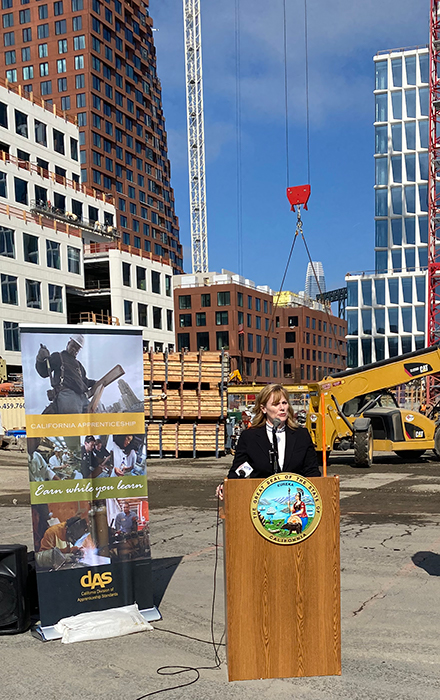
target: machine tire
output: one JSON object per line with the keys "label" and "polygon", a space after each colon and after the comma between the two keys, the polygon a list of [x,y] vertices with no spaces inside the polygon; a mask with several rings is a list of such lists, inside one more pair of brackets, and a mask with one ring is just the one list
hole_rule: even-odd
{"label": "machine tire", "polygon": [[400,458],[405,461],[410,461],[419,459],[425,452],[425,450],[401,450],[399,451],[395,451],[395,454]]}
{"label": "machine tire", "polygon": [[354,467],[368,468],[371,467],[373,459],[373,437],[371,425],[370,425],[367,430],[359,431],[355,431],[354,436]]}

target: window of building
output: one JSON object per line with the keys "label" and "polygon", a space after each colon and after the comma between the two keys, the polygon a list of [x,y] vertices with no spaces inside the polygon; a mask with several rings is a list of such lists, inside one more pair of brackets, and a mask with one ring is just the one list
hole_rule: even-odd
{"label": "window of building", "polygon": [[53,135],[54,149],[56,152],[65,155],[64,135],[63,133],[55,129],[53,129]]}
{"label": "window of building", "polygon": [[211,296],[208,292],[208,294],[202,294],[201,297],[201,306],[204,307],[210,307],[211,305]]}
{"label": "window of building", "polygon": [[16,133],[23,137],[28,138],[28,120],[27,115],[20,111],[14,109],[15,113],[15,129]]}
{"label": "window of building", "polygon": [[31,263],[35,264],[39,264],[38,243],[38,237],[31,235],[32,234],[23,233],[23,250],[24,260]]}
{"label": "window of building", "polygon": [[64,20],[60,20],[55,22],[55,34],[57,35],[61,35],[66,34],[67,30],[67,23],[65,19]]}
{"label": "window of building", "polygon": [[132,311],[133,305],[132,301],[124,300],[124,320],[125,324],[132,324],[133,322],[133,318]]}
{"label": "window of building", "polygon": [[180,296],[179,297],[179,309],[191,309],[191,295],[182,295]]}
{"label": "window of building", "polygon": [[[49,26],[47,23],[45,24],[38,25],[37,29],[37,33],[38,39],[42,39],[50,37],[49,36]],[[23,30],[23,32],[24,32],[28,30]]]}
{"label": "window of building", "polygon": [[3,28],[8,28],[14,26],[14,18],[13,13],[9,13],[2,15],[2,20]]}
{"label": "window of building", "polygon": [[165,292],[166,296],[171,297],[172,295],[172,283],[171,276],[167,275],[165,275]]}
{"label": "window of building", "polygon": [[189,350],[190,350],[190,334],[188,333],[178,333],[177,336],[177,341],[178,348],[177,346],[178,351]]}
{"label": "window of building", "polygon": [[15,237],[14,230],[0,226],[0,255],[11,258],[15,258]]}
{"label": "window of building", "polygon": [[6,80],[11,83],[13,83],[17,82],[17,70],[15,69],[11,69],[6,71]]}
{"label": "window of building", "polygon": [[15,201],[22,204],[28,205],[28,185],[27,181],[14,177],[14,181]]}
{"label": "window of building", "polygon": [[153,327],[157,329],[162,329],[162,309],[158,307],[153,307]]}
{"label": "window of building", "polygon": [[18,305],[18,290],[17,277],[11,275],[5,274],[1,274],[0,278],[1,282],[1,286],[2,302],[6,304]]}
{"label": "window of building", "polygon": [[67,250],[68,272],[76,274],[80,274],[80,264],[81,256],[80,249],[71,246],[67,246]]}
{"label": "window of building", "polygon": [[130,264],[126,262],[122,262],[122,267],[123,285],[126,286],[130,287],[131,285],[131,266]]}
{"label": "window of building", "polygon": [[48,267],[57,269],[61,269],[60,243],[50,240],[46,240],[46,259]]}
{"label": "window of building", "polygon": [[85,35],[74,36],[74,49],[75,51],[83,49],[85,49],[86,45],[85,44]]}
{"label": "window of building", "polygon": [[40,83],[40,89],[41,95],[45,95],[53,93],[52,92],[52,86],[51,81],[44,81]]}
{"label": "window of building", "polygon": [[228,312],[226,311],[217,311],[216,314],[216,325],[228,325]]}
{"label": "window of building", "polygon": [[180,314],[179,317],[179,326],[182,327],[191,327],[192,325],[192,315],[190,314]]}
{"label": "window of building", "polygon": [[148,327],[148,307],[146,304],[138,303],[138,325],[145,327]]}
{"label": "window of building", "polygon": [[4,342],[5,350],[20,352],[20,346],[19,327],[17,322],[3,321],[4,338]]}
{"label": "window of building", "polygon": [[[32,29],[30,28],[26,28],[22,30],[22,38],[23,42],[31,42],[32,40]],[[48,35],[49,34],[45,35],[48,36]]]}
{"label": "window of building", "polygon": [[16,54],[15,50],[11,50],[13,51],[9,51],[5,52],[5,64],[7,65],[11,65],[16,63]]}
{"label": "window of building", "polygon": [[152,270],[151,273],[152,288],[152,292],[154,293],[161,294],[160,274],[159,272]]}
{"label": "window of building", "polygon": [[229,291],[225,291],[223,292],[218,292],[217,295],[217,302],[218,306],[229,306],[230,304],[230,293]]}
{"label": "window of building", "polygon": [[229,332],[227,331],[217,331],[216,334],[216,349],[218,350],[225,349],[229,349]]}
{"label": "window of building", "polygon": [[57,285],[50,284],[48,285],[49,297],[49,310],[54,312],[61,313],[63,312],[63,308],[62,287]]}
{"label": "window of building", "polygon": [[63,8],[63,4],[62,0],[58,0],[60,1],[54,2],[54,14],[55,16],[59,16],[64,14]]}
{"label": "window of building", "polygon": [[41,282],[37,281],[25,279],[26,301],[27,307],[32,308],[36,308],[41,309]]}

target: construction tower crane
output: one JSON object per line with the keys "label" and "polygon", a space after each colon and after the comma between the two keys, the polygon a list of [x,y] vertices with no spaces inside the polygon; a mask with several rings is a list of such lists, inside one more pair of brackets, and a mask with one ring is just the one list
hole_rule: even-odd
{"label": "construction tower crane", "polygon": [[204,127],[202,60],[201,25],[200,0],[183,0],[186,88],[188,139],[189,180],[192,263],[192,273],[208,272],[207,229],[206,200]]}
{"label": "construction tower crane", "polygon": [[[429,128],[430,132],[429,153],[429,173],[428,202],[429,220],[428,277],[428,345],[432,346],[440,341],[440,250],[436,244],[440,239],[440,192],[437,191],[440,180],[440,81],[439,77],[440,61],[440,0],[431,0],[430,7],[430,39],[429,43],[430,55],[430,113]],[[431,403],[437,399],[440,391],[440,381],[436,376],[427,385],[427,398]]]}

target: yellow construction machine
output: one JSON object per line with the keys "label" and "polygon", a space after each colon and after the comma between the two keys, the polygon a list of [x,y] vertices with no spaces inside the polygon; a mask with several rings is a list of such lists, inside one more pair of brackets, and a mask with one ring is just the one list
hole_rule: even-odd
{"label": "yellow construction machine", "polygon": [[357,368],[344,371],[308,385],[310,400],[306,424],[321,460],[324,451],[354,449],[355,465],[359,467],[371,467],[373,451],[393,451],[404,459],[417,459],[426,450],[433,450],[440,459],[440,423],[415,410],[402,409],[390,389],[433,374],[440,373],[440,344],[431,347]]}

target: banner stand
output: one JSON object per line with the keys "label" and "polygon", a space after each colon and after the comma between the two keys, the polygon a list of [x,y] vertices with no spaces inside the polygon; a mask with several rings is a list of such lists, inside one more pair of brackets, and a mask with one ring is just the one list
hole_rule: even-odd
{"label": "banner stand", "polygon": [[[31,628],[32,636],[44,642],[61,639],[62,635],[57,632],[54,628],[54,626],[48,626],[44,627],[39,624]],[[146,621],[151,623],[163,619],[156,605],[151,608],[139,611]]]}
{"label": "banner stand", "polygon": [[87,612],[103,611],[136,603],[148,621],[160,619],[153,597],[145,432],[142,329],[134,327],[21,325],[21,337],[30,495],[40,621],[33,633],[42,640],[59,638],[53,627],[61,619]]}

